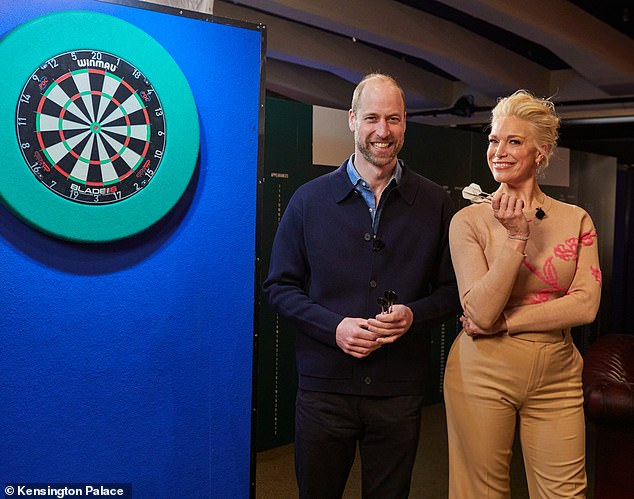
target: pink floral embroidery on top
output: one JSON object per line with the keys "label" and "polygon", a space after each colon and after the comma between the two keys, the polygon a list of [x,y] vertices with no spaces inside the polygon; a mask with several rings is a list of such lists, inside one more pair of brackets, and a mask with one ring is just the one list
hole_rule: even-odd
{"label": "pink floral embroidery on top", "polygon": [[596,231],[590,231],[582,234],[579,238],[573,237],[566,239],[565,243],[557,245],[554,249],[554,255],[565,261],[575,260],[577,257],[577,252],[579,243],[585,246],[589,246],[593,244],[594,240],[597,236]]}
{"label": "pink floral embroidery on top", "polygon": [[594,241],[592,240],[598,237],[596,231],[589,231],[591,232],[586,232],[581,235],[579,239],[581,243],[585,246],[591,246]]}
{"label": "pink floral embroidery on top", "polygon": [[[532,264],[525,259],[523,263],[532,273],[549,286],[525,297],[528,302],[533,304],[542,303],[551,299],[557,293],[567,294],[569,292],[558,284],[558,273],[553,261],[553,256],[549,256],[545,261],[541,272]],[[582,234],[579,238],[573,237],[566,239],[563,244],[558,244],[554,249],[554,256],[562,260],[567,262],[576,260],[579,244],[586,246],[591,246],[597,236],[596,231],[589,231]],[[590,266],[590,270],[595,279],[601,286],[602,278],[600,268]]]}
{"label": "pink floral embroidery on top", "polygon": [[531,272],[544,282],[550,286],[529,295],[525,298],[531,303],[541,303],[549,300],[553,294],[560,293],[565,293],[566,290],[562,289],[558,284],[558,273],[556,268],[552,261],[553,257],[551,256],[546,259],[541,272],[533,265],[525,259],[524,264]]}
{"label": "pink floral embroidery on top", "polygon": [[575,260],[577,256],[577,251],[578,243],[579,239],[573,237],[566,240],[565,244],[561,244],[557,245],[554,249],[554,254],[559,258],[565,261]]}
{"label": "pink floral embroidery on top", "polygon": [[601,287],[602,285],[602,273],[600,269],[596,267],[592,266],[590,266],[590,270],[595,279],[598,283]]}
{"label": "pink floral embroidery on top", "polygon": [[536,304],[545,302],[550,300],[552,295],[557,291],[555,290],[546,288],[531,294],[526,297],[527,301],[532,304]]}

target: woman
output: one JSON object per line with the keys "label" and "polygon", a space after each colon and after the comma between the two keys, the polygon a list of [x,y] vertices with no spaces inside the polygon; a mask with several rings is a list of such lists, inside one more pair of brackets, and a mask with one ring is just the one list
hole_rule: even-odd
{"label": "woman", "polygon": [[585,459],[585,432],[581,376],[582,360],[570,337],[570,327],[594,321],[600,300],[601,274],[599,269],[596,231],[589,215],[581,208],[552,199],[542,192],[537,182],[537,175],[547,166],[556,146],[559,122],[552,103],[521,90],[499,101],[492,112],[487,161],[498,187],[488,203],[474,204],[455,214],[450,227],[450,246],[464,314],[461,318],[463,330],[454,343],[448,358],[444,382],[449,441],[450,480],[449,499],[509,498],[511,450],[518,422],[530,498],[584,498],[586,486]]}

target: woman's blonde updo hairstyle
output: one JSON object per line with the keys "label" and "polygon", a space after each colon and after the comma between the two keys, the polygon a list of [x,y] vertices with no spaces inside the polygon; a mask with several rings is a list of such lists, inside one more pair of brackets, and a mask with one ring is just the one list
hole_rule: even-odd
{"label": "woman's blonde updo hairstyle", "polygon": [[551,100],[539,98],[525,90],[518,90],[508,97],[500,98],[492,111],[491,118],[491,124],[501,117],[515,117],[527,121],[532,126],[534,133],[534,139],[538,148],[543,155],[537,166],[537,174],[541,173],[547,167],[557,145],[560,120],[555,110],[555,106]]}

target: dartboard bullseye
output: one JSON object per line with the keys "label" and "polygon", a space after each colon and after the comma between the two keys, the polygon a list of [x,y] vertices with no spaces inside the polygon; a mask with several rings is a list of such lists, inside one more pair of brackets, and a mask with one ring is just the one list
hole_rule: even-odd
{"label": "dartboard bullseye", "polygon": [[[106,242],[128,237],[145,230],[163,218],[183,196],[195,172],[198,157],[200,130],[194,97],[186,77],[177,63],[161,44],[141,28],[113,16],[89,11],[61,11],[43,15],[15,28],[0,40],[0,97],[0,143],[4,147],[0,159],[0,199],[11,212],[36,229],[53,236],[79,242]],[[145,27],[162,37],[164,32],[151,23]],[[35,43],[44,35],[46,43]]]}
{"label": "dartboard bullseye", "polygon": [[159,96],[151,84],[140,71],[127,61],[115,55],[95,50],[77,50],[60,54],[44,62],[31,76],[24,87],[17,107],[16,124],[18,138],[23,156],[36,178],[53,192],[72,201],[90,204],[104,204],[118,202],[137,193],[147,186],[160,166],[166,139],[165,120]]}

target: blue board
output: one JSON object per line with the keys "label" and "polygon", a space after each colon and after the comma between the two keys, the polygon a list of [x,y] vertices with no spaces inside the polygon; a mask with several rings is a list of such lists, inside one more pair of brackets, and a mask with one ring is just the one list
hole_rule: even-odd
{"label": "blue board", "polygon": [[[175,10],[84,0],[20,0],[0,3],[0,37],[35,17],[62,10],[88,10],[118,17],[148,33],[170,54],[185,75],[196,103],[200,128],[200,145],[197,168],[182,198],[167,215],[142,233],[113,242],[93,244],[67,242],[38,231],[0,204],[0,482],[77,483],[92,482],[131,483],[135,498],[246,498],[250,493],[254,281],[256,254],[256,214],[259,167],[258,135],[261,116],[262,33],[253,26],[205,20]],[[47,32],[31,43],[47,45]]]}

